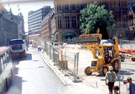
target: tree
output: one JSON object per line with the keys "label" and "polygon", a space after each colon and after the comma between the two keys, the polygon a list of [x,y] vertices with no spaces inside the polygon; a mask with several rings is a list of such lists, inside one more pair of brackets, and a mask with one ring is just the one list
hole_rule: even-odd
{"label": "tree", "polygon": [[94,4],[86,5],[88,6],[80,11],[81,15],[80,19],[81,25],[81,30],[82,34],[85,30],[86,28],[88,32],[89,33],[96,33],[98,28],[100,29],[100,33],[102,34],[103,38],[104,39],[108,39],[108,35],[107,28],[108,25],[114,26],[114,18],[111,11],[108,11],[106,10],[104,5],[100,6],[99,7],[96,3],[92,3]]}

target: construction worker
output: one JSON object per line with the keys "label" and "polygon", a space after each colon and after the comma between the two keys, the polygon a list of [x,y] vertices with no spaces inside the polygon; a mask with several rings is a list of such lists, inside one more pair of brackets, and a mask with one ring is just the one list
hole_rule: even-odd
{"label": "construction worker", "polygon": [[113,91],[114,89],[114,94],[120,94],[118,93],[119,89],[119,86],[114,86]]}
{"label": "construction worker", "polygon": [[135,84],[133,83],[132,82],[132,78],[130,77],[127,78],[128,83],[126,84],[127,94],[135,94]]}
{"label": "construction worker", "polygon": [[105,80],[107,86],[108,84],[109,94],[113,94],[113,90],[115,81],[116,79],[116,75],[114,71],[113,72],[113,67],[111,66],[109,66],[109,71],[106,73]]}

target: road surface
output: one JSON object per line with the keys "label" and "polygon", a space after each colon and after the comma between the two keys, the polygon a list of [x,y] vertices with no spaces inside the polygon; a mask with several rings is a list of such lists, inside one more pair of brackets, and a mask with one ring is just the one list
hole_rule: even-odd
{"label": "road surface", "polygon": [[33,49],[31,51],[30,49],[27,53],[26,59],[22,60],[17,60],[13,62],[14,66],[14,76],[10,87],[7,94],[71,94],[69,89],[67,88],[69,87],[64,86],[54,73],[45,63],[40,55],[37,51],[38,50]]}

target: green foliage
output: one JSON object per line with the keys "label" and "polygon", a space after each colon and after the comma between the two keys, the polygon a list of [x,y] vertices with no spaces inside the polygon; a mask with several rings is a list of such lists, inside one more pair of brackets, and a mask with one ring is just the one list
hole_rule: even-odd
{"label": "green foliage", "polygon": [[80,21],[81,23],[81,30],[82,34],[85,30],[86,28],[88,32],[89,33],[96,33],[98,28],[100,29],[100,33],[104,36],[102,37],[106,39],[107,37],[108,39],[108,34],[106,28],[107,28],[107,24],[108,25],[114,26],[114,21],[113,16],[111,11],[109,12],[106,10],[104,5],[100,6],[98,6],[95,2],[94,4],[86,5],[88,6],[80,11],[81,15]]}

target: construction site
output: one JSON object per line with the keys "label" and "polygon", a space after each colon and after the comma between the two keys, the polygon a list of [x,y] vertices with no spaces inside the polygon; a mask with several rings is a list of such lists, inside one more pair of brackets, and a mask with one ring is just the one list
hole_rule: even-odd
{"label": "construction site", "polygon": [[77,82],[85,84],[87,86],[93,87],[102,91],[104,91],[104,94],[108,94],[108,90],[106,85],[105,84],[105,74],[107,73],[109,66],[113,66],[117,76],[116,83],[115,85],[118,85],[120,88],[120,93],[122,94],[126,94],[126,86],[125,81],[126,81],[128,77],[132,77],[134,82],[135,75],[134,77],[134,75],[135,69],[134,71],[135,63],[135,59],[134,55],[135,53],[134,46],[135,48],[134,41],[129,41],[119,40],[115,37],[111,40],[104,40],[102,39],[102,35],[98,33],[96,34],[86,34],[84,33],[76,40],[77,44],[65,44],[67,43],[62,44],[58,44],[46,43],[45,46],[43,54],[45,50],[45,56],[48,55],[51,62],[52,66],[55,66],[64,76],[65,81],[68,85],[71,82],[66,79],[68,78],[75,83]]}

